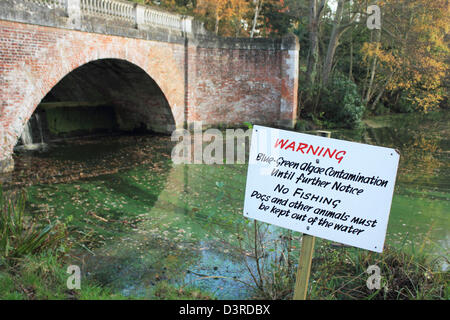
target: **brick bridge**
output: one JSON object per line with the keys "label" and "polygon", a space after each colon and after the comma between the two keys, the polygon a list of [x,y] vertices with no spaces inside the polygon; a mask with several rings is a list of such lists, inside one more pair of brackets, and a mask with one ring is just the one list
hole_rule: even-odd
{"label": "brick bridge", "polygon": [[244,39],[215,37],[204,31],[201,25],[190,17],[172,14],[148,7],[114,0],[0,0],[0,171],[10,171],[13,167],[12,153],[25,125],[39,105],[54,106],[66,104],[93,105],[109,104],[116,110],[117,118],[122,127],[131,129],[139,124],[155,131],[170,132],[175,127],[188,127],[195,121],[202,121],[205,126],[241,124],[246,121],[262,124],[292,127],[296,118],[298,78],[298,40],[293,36],[277,39]]}

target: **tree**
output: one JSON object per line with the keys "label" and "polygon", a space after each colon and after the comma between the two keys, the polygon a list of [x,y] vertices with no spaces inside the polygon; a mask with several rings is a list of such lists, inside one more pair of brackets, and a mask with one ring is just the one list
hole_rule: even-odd
{"label": "tree", "polygon": [[193,11],[197,4],[197,0],[161,0],[157,1],[153,0],[127,0],[129,1],[150,6],[157,7],[161,8],[170,12],[186,15],[193,15]]}
{"label": "tree", "polygon": [[314,84],[316,79],[317,68],[319,61],[319,36],[320,24],[322,19],[322,15],[326,5],[327,5],[327,0],[310,0],[309,13],[309,22],[308,26],[309,34],[309,50],[307,70],[306,75],[306,79],[307,83],[311,88]]}
{"label": "tree", "polygon": [[[340,38],[355,22],[360,13],[360,8],[357,6],[358,10],[349,17],[348,21],[343,21],[344,6],[352,7],[351,6],[350,2],[345,0],[338,0],[337,8],[334,19],[332,24],[333,26],[329,42],[326,56],[324,62],[322,77],[323,85],[327,85],[328,80],[330,75],[337,47],[338,47]],[[353,5],[356,9],[355,2]]]}
{"label": "tree", "polygon": [[203,16],[206,23],[206,27],[210,28],[211,23],[214,27],[213,30],[216,35],[219,34],[219,25],[221,20],[225,19],[229,15],[228,8],[228,0],[199,0],[196,7],[195,12],[198,15]]}
{"label": "tree", "polygon": [[288,6],[284,0],[264,0],[261,10],[260,14],[262,19],[262,22],[259,27],[262,36],[281,36],[289,32],[291,27],[291,22],[292,18],[290,14]]}
{"label": "tree", "polygon": [[256,30],[257,23],[259,16],[260,11],[264,0],[254,0],[255,6],[253,18],[252,22],[252,26],[251,30],[250,37],[253,38]]}
{"label": "tree", "polygon": [[365,55],[365,62],[373,65],[370,79],[365,93],[366,103],[370,105],[370,109],[374,109],[387,90],[394,98],[395,104],[402,96],[417,109],[425,112],[438,106],[444,95],[442,84],[447,68],[446,58],[448,54],[448,44],[443,40],[448,32],[448,2],[444,0],[427,1],[423,0],[408,1],[404,0],[392,0],[379,2],[383,13],[382,30],[376,43],[367,43],[361,48]]}
{"label": "tree", "polygon": [[239,37],[241,35],[242,31],[246,31],[247,30],[243,30],[243,22],[245,22],[246,18],[251,10],[250,6],[248,2],[243,0],[230,0],[230,14],[231,24],[234,29],[235,37]]}
{"label": "tree", "polygon": [[206,29],[213,30],[216,35],[229,36],[240,36],[243,31],[245,31],[244,26],[251,8],[247,0],[198,0],[197,5],[194,11],[197,16],[206,23]]}

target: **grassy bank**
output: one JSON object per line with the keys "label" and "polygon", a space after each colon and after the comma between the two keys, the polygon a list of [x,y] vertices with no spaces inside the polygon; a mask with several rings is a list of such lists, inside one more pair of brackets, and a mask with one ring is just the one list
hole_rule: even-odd
{"label": "grassy bank", "polygon": [[[426,253],[402,248],[386,247],[382,254],[375,253],[355,248],[335,248],[325,242],[317,248],[313,261],[310,285],[310,299],[335,299],[339,300],[347,299],[404,300],[422,300],[449,299],[450,295],[449,287],[450,275],[448,271],[442,271],[442,263],[449,263],[445,256],[433,256]],[[373,272],[368,272],[369,266],[377,266],[381,277],[379,288],[369,289],[367,283]]]}
{"label": "grassy bank", "polygon": [[[422,253],[412,253],[391,247],[387,247],[382,254],[375,253],[351,247],[335,247],[328,241],[317,241],[322,244],[316,245],[312,264],[307,299],[320,300],[448,300],[450,296],[449,284],[450,280],[450,272],[442,270],[442,261],[448,262],[445,257],[437,257]],[[269,299],[273,297],[280,299],[292,299],[295,284],[296,268],[289,267],[283,261],[282,265],[277,264],[275,270],[267,270],[257,281],[264,284],[254,291],[254,299]],[[378,269],[381,277],[377,286],[374,276],[374,269]],[[372,288],[368,288],[368,282],[373,284]],[[297,256],[293,253],[292,257],[297,260]],[[371,265],[373,269],[369,273]],[[292,260],[291,264],[297,263]]]}
{"label": "grassy bank", "polygon": [[[450,284],[449,260],[448,255],[436,250],[430,250],[424,238],[421,246],[417,247],[413,242],[408,243],[406,235],[400,245],[386,245],[382,253],[377,253],[353,247],[346,246],[323,239],[317,238],[313,255],[307,299],[322,300],[448,300],[450,296],[449,282]],[[241,239],[249,245],[242,252],[242,257],[247,266],[251,281],[248,285],[252,288],[250,297],[256,299],[293,299],[301,241],[301,233],[285,231],[280,234],[271,233],[266,224],[252,222],[247,225],[247,232],[241,232]]]}
{"label": "grassy bank", "polygon": [[[94,283],[82,277],[80,289],[67,289],[67,280],[70,275],[66,271],[68,266],[64,264],[64,260],[47,251],[39,254],[25,256],[13,262],[7,262],[3,259],[0,265],[0,300],[110,300],[139,299],[142,297],[126,296],[112,292],[111,289]],[[157,284],[152,293],[152,299],[157,300],[208,300],[215,299],[212,294],[203,292],[195,287],[184,287],[176,286],[166,281],[162,281]]]}
{"label": "grassy bank", "polygon": [[[67,273],[68,261],[73,261],[71,254],[72,241],[77,241],[69,232],[70,228],[66,224],[59,221],[49,221],[40,216],[32,216],[26,212],[26,195],[23,191],[3,193],[0,187],[0,300],[39,300],[56,299],[60,300],[69,299],[92,300],[117,299],[139,299],[139,297],[126,296],[112,292],[110,288],[101,286],[82,274],[80,289],[69,289],[67,283],[71,274]],[[152,299],[214,299],[213,295],[188,286],[184,287],[175,286],[167,281],[161,281],[153,288]]]}
{"label": "grassy bank", "polygon": [[124,299],[119,295],[114,294],[107,289],[91,283],[86,283],[82,281],[80,290],[74,289],[68,289],[66,284],[67,280],[70,275],[66,273],[66,267],[61,259],[57,256],[50,252],[40,252],[42,253],[22,257],[13,262],[4,262],[0,266],[0,299],[7,300],[39,300],[56,299],[60,300],[65,299],[100,299]]}
{"label": "grassy bank", "polygon": [[[450,299],[449,283],[450,276],[448,271],[442,271],[442,264],[448,264],[448,258],[444,256],[433,256],[422,250],[406,250],[402,248],[387,247],[382,254],[375,253],[350,247],[337,247],[328,241],[318,239],[313,260],[308,299],[378,299],[391,300],[408,299]],[[68,260],[74,261],[70,255],[71,244],[68,229],[65,223],[35,219],[25,213],[25,198],[22,193],[5,195],[1,193],[0,240],[0,299],[135,299],[140,297],[126,296],[113,292],[107,287],[102,287],[87,277],[82,278],[81,289],[67,289],[67,279],[71,275],[67,274]],[[254,283],[247,283],[254,290],[249,298],[262,299],[292,299],[299,248],[299,237],[289,233],[265,243],[252,241],[251,231],[246,237],[249,242],[258,245],[253,254],[247,250],[242,252],[242,258],[251,260],[258,256],[257,272],[253,267],[253,275]],[[160,281],[152,289],[152,293],[146,298],[157,299],[215,299],[214,294],[205,292],[193,286],[176,286],[168,281]],[[367,272],[369,266],[378,266],[381,278],[379,289],[368,289],[367,280],[371,275]]]}
{"label": "grassy bank", "polygon": [[69,235],[66,224],[56,221],[48,221],[28,215],[25,210],[26,197],[24,192],[10,192],[6,194],[0,189],[0,299],[102,299],[121,298],[107,290],[92,283],[83,283],[81,290],[69,290],[67,284],[68,275],[65,260],[71,246],[68,240]]}

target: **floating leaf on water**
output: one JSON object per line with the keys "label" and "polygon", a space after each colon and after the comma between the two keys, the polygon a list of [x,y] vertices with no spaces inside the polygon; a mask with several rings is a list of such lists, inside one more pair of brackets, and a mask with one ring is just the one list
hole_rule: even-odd
{"label": "floating leaf on water", "polygon": [[215,183],[217,187],[222,188],[224,185],[225,184],[221,181],[216,181],[216,183]]}

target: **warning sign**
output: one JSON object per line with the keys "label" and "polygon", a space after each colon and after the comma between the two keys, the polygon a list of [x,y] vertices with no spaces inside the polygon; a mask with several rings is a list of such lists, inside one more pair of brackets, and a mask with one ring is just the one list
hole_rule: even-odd
{"label": "warning sign", "polygon": [[260,126],[254,126],[250,150],[244,208],[244,216],[303,233],[377,252],[382,252],[387,228],[399,159],[399,154],[393,149],[339,140]]}

